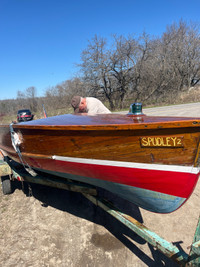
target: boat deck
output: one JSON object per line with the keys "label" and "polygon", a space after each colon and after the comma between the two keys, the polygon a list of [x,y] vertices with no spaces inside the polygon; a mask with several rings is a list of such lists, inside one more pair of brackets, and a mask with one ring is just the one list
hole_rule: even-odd
{"label": "boat deck", "polygon": [[163,128],[196,127],[200,127],[200,118],[178,117],[146,116],[144,115],[140,116],[132,115],[110,114],[96,115],[94,116],[82,114],[77,115],[69,114],[64,114],[66,115],[61,115],[27,122],[23,122],[18,124],[14,124],[12,128],[36,128],[40,127],[40,129],[44,128],[46,129],[58,127],[60,129],[63,127],[70,129],[79,129],[83,130],[85,129],[89,130],[90,129],[117,130],[125,129],[126,130],[135,129],[158,128],[162,127]]}

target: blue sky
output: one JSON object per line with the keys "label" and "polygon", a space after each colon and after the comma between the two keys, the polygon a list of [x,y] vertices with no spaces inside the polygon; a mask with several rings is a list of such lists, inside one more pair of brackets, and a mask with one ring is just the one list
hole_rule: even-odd
{"label": "blue sky", "polygon": [[5,99],[16,98],[18,90],[22,91],[31,86],[35,86],[37,90],[37,96],[42,96],[47,88],[58,84],[65,80],[73,78],[77,70],[75,64],[80,62],[80,57],[81,53],[87,46],[88,42],[95,34],[109,39],[113,33],[126,36],[130,34],[140,35],[144,31],[152,36],[161,36],[167,26],[182,19],[189,23],[190,21],[199,23],[200,18],[199,14],[200,6],[200,0],[146,0],[142,1],[128,0],[72,0],[0,0],[0,99]]}

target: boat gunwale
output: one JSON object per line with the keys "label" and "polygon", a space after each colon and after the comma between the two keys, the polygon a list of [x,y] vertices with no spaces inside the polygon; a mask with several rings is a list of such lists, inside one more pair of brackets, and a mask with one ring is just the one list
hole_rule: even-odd
{"label": "boat gunwale", "polygon": [[[133,115],[111,114],[102,114],[93,116],[85,115],[64,114],[60,115],[21,123],[13,123],[12,125],[13,129],[27,129],[34,130],[32,129],[40,130],[38,129],[45,130],[102,130],[125,130],[150,129],[185,128],[191,127],[193,128],[200,127],[200,117],[181,117],[159,116],[148,116],[144,115],[140,116]],[[9,127],[9,124],[0,125],[0,128],[4,127]]]}
{"label": "boat gunwale", "polygon": [[[40,124],[36,125],[15,124],[13,125],[13,129],[37,130],[61,130],[84,131],[101,130],[105,131],[116,130],[141,130],[145,129],[146,130],[155,129],[182,128],[199,128],[200,131],[200,119],[199,121],[195,120],[187,120],[189,121],[185,121],[161,122],[136,123],[130,124],[132,123],[120,124],[102,124],[90,125],[92,124],[84,125],[57,125],[53,124],[51,125],[44,125]],[[0,125],[0,127],[3,126],[10,126],[8,125]]]}

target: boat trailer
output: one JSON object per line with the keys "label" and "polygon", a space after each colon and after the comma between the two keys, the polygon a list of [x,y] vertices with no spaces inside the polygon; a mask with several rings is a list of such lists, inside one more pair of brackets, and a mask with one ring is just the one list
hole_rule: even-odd
{"label": "boat trailer", "polygon": [[41,174],[39,173],[34,177],[18,164],[4,157],[4,161],[0,163],[0,173],[2,185],[2,189],[4,194],[12,194],[12,180],[16,179],[22,182],[34,183],[48,186],[82,193],[87,199],[97,206],[98,206],[111,215],[155,248],[169,258],[177,263],[181,266],[200,266],[200,217],[197,225],[192,245],[191,246],[190,253],[188,254],[171,243],[167,241],[149,229],[141,223],[132,217],[124,213],[114,206],[114,205],[104,198],[102,198],[97,195],[97,191],[95,187],[87,184],[70,180],[62,179],[54,176]]}

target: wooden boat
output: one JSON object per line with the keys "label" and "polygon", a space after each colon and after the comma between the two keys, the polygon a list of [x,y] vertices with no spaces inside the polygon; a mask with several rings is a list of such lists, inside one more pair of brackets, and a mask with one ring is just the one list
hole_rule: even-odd
{"label": "wooden boat", "polygon": [[193,191],[198,180],[199,174],[200,124],[200,118],[164,117],[151,117],[129,113],[128,115],[110,114],[90,116],[83,114],[75,115],[69,114],[57,116],[10,125],[0,125],[0,148],[4,155],[25,166],[29,166],[32,170],[51,174],[60,177],[82,182],[103,188],[147,210],[160,213],[169,213],[180,207],[189,197]]}

